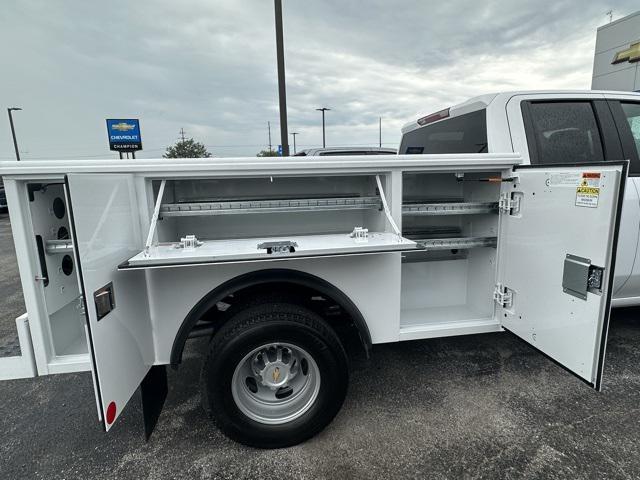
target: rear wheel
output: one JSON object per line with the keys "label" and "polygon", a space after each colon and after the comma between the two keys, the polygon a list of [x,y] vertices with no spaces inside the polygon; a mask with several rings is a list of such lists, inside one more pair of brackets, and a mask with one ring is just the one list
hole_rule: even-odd
{"label": "rear wheel", "polygon": [[297,444],[311,437],[323,429],[337,414],[345,398],[348,381],[348,368],[346,354],[336,334],[318,314],[295,304],[274,302],[251,306],[236,313],[214,336],[202,373],[203,398],[205,406],[223,431],[231,438],[244,444],[264,448],[278,448]]}

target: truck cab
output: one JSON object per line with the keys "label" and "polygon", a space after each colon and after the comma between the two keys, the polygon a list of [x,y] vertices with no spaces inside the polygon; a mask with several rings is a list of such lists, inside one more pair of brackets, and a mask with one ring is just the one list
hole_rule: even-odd
{"label": "truck cab", "polygon": [[638,247],[640,235],[640,198],[639,194],[640,172],[640,94],[603,91],[535,91],[531,92],[508,92],[479,96],[457,105],[419,118],[403,126],[399,154],[492,153],[518,152],[526,165],[553,165],[630,160],[630,165],[623,205],[612,306],[640,305],[640,265]]}

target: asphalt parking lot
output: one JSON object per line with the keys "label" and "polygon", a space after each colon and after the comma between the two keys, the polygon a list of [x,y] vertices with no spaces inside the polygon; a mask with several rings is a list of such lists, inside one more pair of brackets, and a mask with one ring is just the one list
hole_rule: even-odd
{"label": "asphalt parking lot", "polygon": [[[640,323],[637,310],[615,311],[609,338],[604,391],[598,394],[509,334],[482,335],[375,346],[370,362],[357,354],[352,360],[351,386],[345,405],[335,421],[316,438],[293,448],[269,451],[246,448],[225,438],[205,416],[199,402],[198,379],[203,342],[191,344],[181,369],[169,372],[170,392],[156,431],[148,443],[144,441],[137,394],[110,433],[103,433],[97,421],[90,374],[70,374],[0,383],[0,479],[82,479],[257,478],[262,479],[315,478],[347,479],[352,478],[569,478],[628,479],[640,477]],[[0,213],[0,345],[10,341],[14,328],[13,318],[24,311],[7,216]]]}

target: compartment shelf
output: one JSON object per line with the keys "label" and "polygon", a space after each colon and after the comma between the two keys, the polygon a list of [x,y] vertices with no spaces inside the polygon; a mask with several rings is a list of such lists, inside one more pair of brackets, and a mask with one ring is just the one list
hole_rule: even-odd
{"label": "compartment shelf", "polygon": [[443,238],[413,239],[420,247],[426,250],[443,250],[466,249],[482,247],[497,247],[497,237],[455,237],[453,238]]}
{"label": "compartment shelf", "polygon": [[[178,243],[165,243],[152,246],[144,250],[119,266],[119,270],[135,268],[150,268],[177,265],[190,265],[194,264],[278,260],[327,256],[398,252],[414,250],[417,246],[415,242],[389,232],[370,232],[365,239],[355,238],[348,233],[332,234],[301,235],[286,237],[244,238],[240,239],[206,240],[192,248],[182,246]],[[269,243],[280,244],[284,243],[291,248],[284,252],[269,250]]]}
{"label": "compartment shelf", "polygon": [[403,216],[419,216],[442,215],[453,215],[480,214],[497,212],[498,206],[498,202],[435,202],[431,203],[407,203],[403,204],[402,211]]}
{"label": "compartment shelf", "polygon": [[372,196],[368,197],[344,197],[289,199],[259,200],[213,202],[180,203],[162,204],[159,212],[162,217],[179,216],[220,215],[291,212],[350,210],[382,209],[381,197]]}

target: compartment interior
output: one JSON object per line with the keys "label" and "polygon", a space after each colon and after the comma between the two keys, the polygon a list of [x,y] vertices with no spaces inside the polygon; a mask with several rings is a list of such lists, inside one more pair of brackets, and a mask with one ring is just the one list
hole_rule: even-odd
{"label": "compartment interior", "polygon": [[[311,235],[349,233],[356,227],[366,228],[373,232],[385,232],[385,218],[374,175],[355,176],[273,177],[168,180],[164,192],[157,229],[158,242],[178,242],[186,235],[194,235],[200,240],[213,240],[269,237],[291,235]],[[157,198],[160,182],[153,181],[154,198]]]}
{"label": "compartment interior", "polygon": [[495,281],[496,253],[498,225],[498,205],[500,193],[500,173],[492,172],[470,173],[403,173],[402,233],[404,237],[414,240],[423,246],[423,250],[403,254],[401,300],[401,330],[441,330],[458,326],[462,323],[485,322],[492,320],[494,311],[493,292]]}
{"label": "compartment interior", "polygon": [[33,245],[39,262],[40,278],[44,292],[44,302],[48,319],[44,326],[49,328],[51,361],[59,357],[71,355],[88,354],[82,309],[74,255],[70,232],[69,212],[64,192],[64,186],[60,183],[29,183],[28,187],[29,195],[29,205],[34,234]]}

